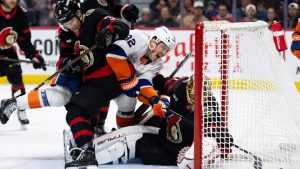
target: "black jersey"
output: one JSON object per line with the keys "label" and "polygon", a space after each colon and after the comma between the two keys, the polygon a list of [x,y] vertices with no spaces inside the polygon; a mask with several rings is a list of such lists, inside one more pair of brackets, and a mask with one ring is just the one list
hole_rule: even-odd
{"label": "black jersey", "polygon": [[[85,0],[81,5],[81,9],[84,13],[91,9],[99,8],[102,9],[106,10],[109,14],[115,17],[121,17],[120,14],[123,5],[119,4],[116,3],[116,0]],[[75,34],[71,31],[66,31],[60,28],[58,28],[58,37],[60,40],[60,57],[68,57],[73,58],[75,57],[74,52],[75,54],[74,47],[75,43],[78,39]]]}
{"label": "black jersey", "polygon": [[[117,35],[120,39],[126,37],[129,31],[128,26],[123,22],[119,20],[109,16],[109,12],[102,9],[98,8],[96,9],[92,9],[86,12],[81,31],[77,41],[76,42],[74,48],[77,54],[82,53],[86,51],[95,44],[95,36],[103,29],[108,26],[113,27],[118,26],[124,29],[114,30],[113,33]],[[106,51],[96,48],[90,52],[85,56],[81,58],[81,63],[84,70],[84,74],[83,78],[97,78],[106,76],[113,73],[111,69],[108,65],[106,59]],[[110,25],[114,23],[114,26]],[[124,31],[126,33],[120,33]]]}
{"label": "black jersey", "polygon": [[[1,54],[5,55],[6,51],[12,51],[14,42],[18,42],[17,43],[21,49],[25,52],[25,57],[29,58],[36,52],[35,47],[32,45],[31,40],[31,35],[30,31],[26,12],[17,5],[10,13],[5,13],[0,6],[0,54]],[[9,55],[6,56],[9,57]]]}

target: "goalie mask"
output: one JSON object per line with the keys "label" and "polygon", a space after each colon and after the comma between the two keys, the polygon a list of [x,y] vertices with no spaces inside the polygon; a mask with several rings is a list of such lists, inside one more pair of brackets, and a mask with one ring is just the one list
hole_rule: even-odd
{"label": "goalie mask", "polygon": [[[194,107],[194,103],[195,89],[195,84],[194,75],[190,76],[186,87],[187,99],[188,103],[192,106],[190,107]],[[203,101],[207,101],[208,99],[212,94],[211,95],[212,89],[212,84],[210,80],[207,76],[204,75],[203,78],[203,94],[202,92]]]}
{"label": "goalie mask", "polygon": [[194,87],[195,87],[194,79],[194,75],[193,75],[189,77],[188,82],[186,88],[187,100],[191,107],[194,109],[194,99],[195,91]]}

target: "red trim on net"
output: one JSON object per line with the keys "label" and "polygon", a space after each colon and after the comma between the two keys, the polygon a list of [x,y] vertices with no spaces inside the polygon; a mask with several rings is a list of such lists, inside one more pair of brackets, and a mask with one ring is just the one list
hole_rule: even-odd
{"label": "red trim on net", "polygon": [[229,37],[227,36],[230,36],[222,31],[221,32],[222,51],[221,58],[221,117],[222,120],[225,124],[225,126],[228,126],[227,122],[228,108],[228,65],[228,45],[227,45]]}
{"label": "red trim on net", "polygon": [[195,65],[196,63],[195,70],[195,103],[194,124],[194,146],[195,154],[194,152],[195,157],[194,164],[196,169],[202,169],[202,138],[203,134],[202,115],[202,93],[203,63],[203,37],[204,23],[201,22],[196,24],[195,31]]}
{"label": "red trim on net", "polygon": [[88,130],[81,130],[79,131],[74,134],[74,138],[75,140],[79,137],[84,135],[93,136],[94,134],[92,131]]}
{"label": "red trim on net", "polygon": [[77,123],[81,122],[85,122],[89,124],[91,123],[87,120],[81,117],[76,117],[78,118],[74,118],[70,123],[70,127],[71,127]]}

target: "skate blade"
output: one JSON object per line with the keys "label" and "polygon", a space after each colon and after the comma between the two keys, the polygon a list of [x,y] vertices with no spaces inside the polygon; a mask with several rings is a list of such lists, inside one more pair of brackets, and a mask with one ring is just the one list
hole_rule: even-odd
{"label": "skate blade", "polygon": [[21,124],[21,129],[23,130],[27,130],[28,128],[28,124]]}
{"label": "skate blade", "polygon": [[65,169],[97,169],[99,168],[95,165],[91,165],[93,166],[89,166],[75,167],[69,167]]}

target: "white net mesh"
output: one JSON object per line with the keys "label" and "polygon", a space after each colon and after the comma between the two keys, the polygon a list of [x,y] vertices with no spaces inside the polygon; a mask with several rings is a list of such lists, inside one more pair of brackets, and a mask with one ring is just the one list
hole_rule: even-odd
{"label": "white net mesh", "polygon": [[[300,168],[300,97],[296,90],[290,74],[282,58],[276,49],[272,37],[272,32],[268,30],[266,22],[245,23],[205,22],[203,34],[203,51],[202,55],[203,63],[202,67],[203,75],[208,76],[212,84],[212,94],[206,100],[205,98],[202,105],[203,117],[203,129],[204,137],[211,137],[215,138],[221,152],[220,156],[211,162],[211,164],[202,164],[208,168],[278,168]],[[203,99],[207,96],[205,87],[208,83],[203,80]],[[236,145],[252,154],[248,154],[234,146]],[[263,161],[261,162],[253,158],[253,154]]]}

